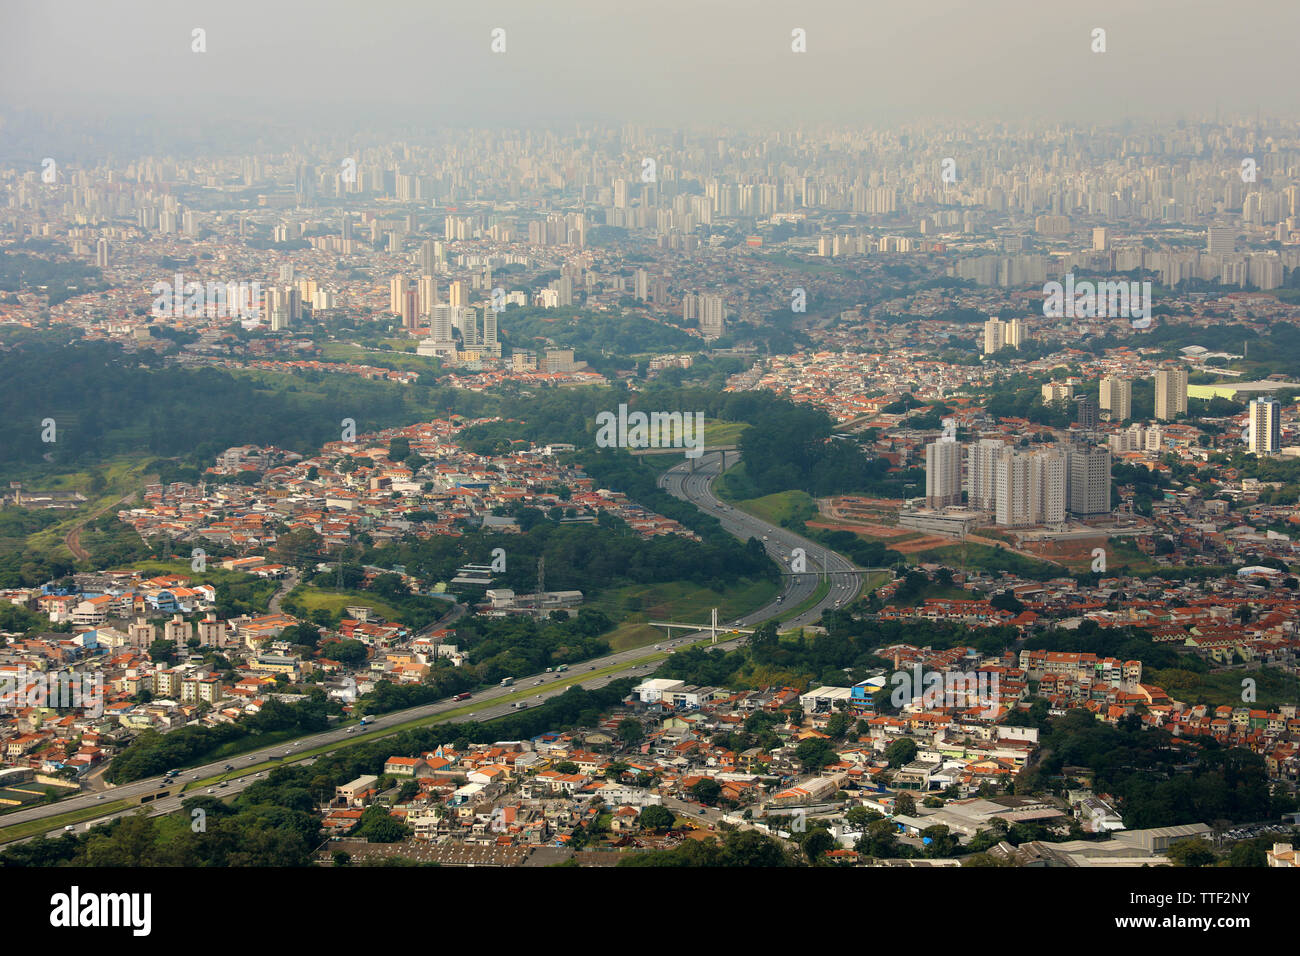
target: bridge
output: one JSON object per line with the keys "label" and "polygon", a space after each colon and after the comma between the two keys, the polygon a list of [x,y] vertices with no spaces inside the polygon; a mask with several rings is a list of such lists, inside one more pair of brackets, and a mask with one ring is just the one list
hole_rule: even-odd
{"label": "bridge", "polygon": [[749,628],[721,626],[718,623],[718,608],[714,607],[711,611],[711,624],[697,624],[655,621],[646,622],[651,626],[662,627],[668,630],[668,634],[671,639],[673,628],[684,629],[688,631],[710,631],[712,645],[718,643],[718,631],[722,630],[730,633],[751,634],[755,631]]}

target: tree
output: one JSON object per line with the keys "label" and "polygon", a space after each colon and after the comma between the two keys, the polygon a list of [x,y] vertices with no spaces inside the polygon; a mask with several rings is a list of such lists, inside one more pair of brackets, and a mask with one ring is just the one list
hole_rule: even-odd
{"label": "tree", "polygon": [[834,714],[827,720],[826,731],[832,738],[839,739],[844,738],[853,722],[851,716],[842,712]]}
{"label": "tree", "polygon": [[837,848],[838,844],[834,837],[823,827],[816,827],[807,833],[802,842],[802,849],[810,864],[816,864],[820,856],[833,849]]}
{"label": "tree", "polygon": [[661,833],[671,829],[675,821],[675,816],[668,808],[658,805],[651,805],[642,809],[638,819],[639,826],[643,829]]}
{"label": "tree", "polygon": [[1167,857],[1174,866],[1189,867],[1201,867],[1208,866],[1214,863],[1216,858],[1213,848],[1207,841],[1198,837],[1176,841],[1166,852]]}
{"label": "tree", "polygon": [[891,768],[896,768],[904,766],[915,759],[918,749],[916,742],[909,738],[902,738],[890,744],[885,751],[885,756]]}
{"label": "tree", "polygon": [[826,740],[814,738],[802,742],[795,748],[795,754],[808,772],[815,772],[838,759],[833,746]]}
{"label": "tree", "polygon": [[914,816],[916,813],[916,806],[914,798],[911,793],[901,792],[896,797],[894,809],[895,815]]}
{"label": "tree", "polygon": [[644,737],[644,731],[640,722],[634,718],[628,717],[620,721],[616,731],[618,737],[626,744],[633,744],[638,742]]}
{"label": "tree", "polygon": [[713,779],[705,778],[692,785],[689,789],[693,796],[700,802],[709,806],[715,805],[721,794],[721,786]]}
{"label": "tree", "polygon": [[306,568],[315,564],[320,558],[323,540],[319,534],[310,528],[297,528],[279,535],[271,552],[277,561],[286,565],[302,568]]}

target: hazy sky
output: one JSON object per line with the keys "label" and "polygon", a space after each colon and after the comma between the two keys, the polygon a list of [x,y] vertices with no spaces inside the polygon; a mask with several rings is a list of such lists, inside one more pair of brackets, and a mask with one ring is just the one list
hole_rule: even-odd
{"label": "hazy sky", "polygon": [[[204,114],[387,118],[479,125],[598,118],[654,124],[767,121],[776,123],[888,121],[953,117],[1089,121],[1136,116],[1175,118],[1204,112],[1300,114],[1300,0],[911,0],[888,3],[881,0],[474,0],[455,4],[437,0],[0,0],[0,109],[115,111]],[[1107,29],[1107,53],[1090,52],[1092,28]],[[791,53],[791,29],[806,29],[808,53]],[[206,28],[207,53],[191,53],[191,29]],[[489,52],[493,27],[506,29],[506,53]]]}

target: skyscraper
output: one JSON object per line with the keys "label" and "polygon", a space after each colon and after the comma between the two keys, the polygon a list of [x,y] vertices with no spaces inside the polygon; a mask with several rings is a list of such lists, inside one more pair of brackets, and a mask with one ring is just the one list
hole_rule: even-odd
{"label": "skyscraper", "polygon": [[994,511],[996,506],[996,461],[1003,448],[1007,447],[1004,442],[996,439],[983,439],[970,445],[967,454],[967,503],[969,507],[986,511]]}
{"label": "skyscraper", "polygon": [[1248,447],[1250,452],[1256,455],[1269,455],[1279,453],[1281,446],[1281,433],[1280,422],[1281,404],[1276,400],[1271,398],[1253,399],[1249,405],[1249,436]]}
{"label": "skyscraper", "polygon": [[1131,418],[1132,392],[1132,383],[1128,380],[1115,375],[1106,375],[1100,380],[1099,405],[1101,410],[1107,413],[1106,417],[1112,422],[1121,422]]}
{"label": "skyscraper", "polygon": [[1099,413],[1097,401],[1090,396],[1078,396],[1075,400],[1077,408],[1077,421],[1081,429],[1088,431],[1094,430],[1098,427],[1099,419]]}
{"label": "skyscraper", "polygon": [[937,508],[961,504],[961,444],[953,439],[941,440],[926,444],[926,491],[927,507]]}
{"label": "skyscraper", "polygon": [[983,354],[994,354],[1004,346],[1002,322],[996,317],[991,317],[984,323],[983,338]]}
{"label": "skyscraper", "polygon": [[1179,414],[1185,414],[1188,409],[1188,370],[1183,366],[1159,368],[1155,376],[1155,418],[1166,421],[1172,420]]}
{"label": "skyscraper", "polygon": [[418,314],[422,317],[426,317],[432,314],[433,307],[437,305],[437,290],[435,277],[431,274],[424,274],[417,281],[419,305]]}
{"label": "skyscraper", "polygon": [[1019,527],[1043,524],[1058,525],[1064,522],[1066,509],[1067,457],[1064,450],[1053,447],[1024,452],[1005,445],[995,461],[995,519],[998,526]]}
{"label": "skyscraper", "polygon": [[390,281],[390,306],[389,311],[397,315],[401,315],[408,282],[405,276],[400,274],[393,277]]}
{"label": "skyscraper", "polygon": [[1108,446],[1071,445],[1067,450],[1069,468],[1067,478],[1068,509],[1072,514],[1081,515],[1106,514],[1111,510],[1110,498],[1111,478],[1111,455]]}
{"label": "skyscraper", "polygon": [[726,311],[722,295],[703,295],[700,301],[700,330],[706,339],[718,339],[724,334]]}

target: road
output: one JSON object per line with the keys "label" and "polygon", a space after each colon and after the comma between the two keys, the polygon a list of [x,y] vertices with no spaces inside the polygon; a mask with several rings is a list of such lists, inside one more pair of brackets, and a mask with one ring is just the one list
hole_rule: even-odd
{"label": "road", "polygon": [[297,569],[290,569],[287,573],[285,578],[268,603],[268,610],[270,614],[280,614],[281,600],[298,584],[299,574]]}
{"label": "road", "polygon": [[[848,559],[808,539],[725,504],[714,495],[711,487],[722,468],[722,454],[704,454],[697,460],[693,472],[688,461],[674,467],[661,476],[660,487],[719,519],[725,529],[743,541],[753,537],[761,540],[768,554],[788,576],[781,601],[758,610],[740,620],[741,626],[749,626],[776,616],[784,609],[798,605],[813,595],[820,580],[824,563],[830,590],[817,604],[786,623],[789,627],[815,623],[825,611],[840,607],[855,598],[861,588],[861,574],[850,573],[858,570]],[[795,548],[803,548],[808,574],[792,575],[792,555]]]}
{"label": "road", "polygon": [[[335,748],[370,738],[396,725],[471,707],[475,708],[463,718],[484,721],[516,712],[515,701],[502,700],[527,691],[533,695],[519,701],[532,707],[576,684],[595,689],[624,677],[647,676],[663,655],[652,648],[640,647],[617,652],[572,667],[566,672],[518,676],[514,686],[486,688],[475,693],[469,702],[445,700],[375,717],[366,727],[344,726],[183,771],[177,783],[169,784],[157,776],[10,813],[0,817],[0,827],[93,807],[101,801],[131,800],[152,794],[159,812],[179,808],[180,786],[224,774],[228,765],[232,767],[230,787],[217,789],[214,795],[230,795],[253,781],[239,782],[239,771],[273,760],[287,764],[314,759],[297,755],[321,747]],[[718,517],[727,530],[743,540],[757,536],[775,561],[787,568],[792,547],[806,548],[809,570],[817,570],[824,559],[828,563],[830,591],[815,605],[786,624],[800,625],[817,621],[822,613],[852,599],[860,588],[859,576],[844,573],[855,569],[848,560],[798,535],[722,504],[713,494],[710,485],[722,467],[721,454],[700,457],[691,473],[688,461],[667,471],[660,483],[671,493]],[[732,623],[746,628],[774,617],[809,598],[817,588],[819,573],[786,576],[782,597]],[[708,637],[707,630],[674,637],[655,646],[668,650]],[[718,640],[718,647],[737,646],[746,636]],[[617,666],[614,672],[584,679],[588,672]],[[200,795],[206,788],[185,793],[184,798]],[[451,621],[464,609],[453,609]],[[447,616],[434,626],[446,626]]]}
{"label": "road", "polygon": [[83,529],[89,522],[96,519],[112,508],[117,508],[130,502],[136,497],[137,491],[132,491],[118,500],[107,504],[87,515],[70,529],[65,536],[64,541],[65,545],[77,560],[89,560],[91,556],[85,549],[80,546],[80,536]]}

